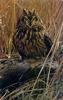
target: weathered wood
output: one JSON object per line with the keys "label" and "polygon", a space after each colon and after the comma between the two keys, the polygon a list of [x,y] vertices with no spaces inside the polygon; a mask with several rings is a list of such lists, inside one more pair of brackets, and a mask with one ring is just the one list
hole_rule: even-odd
{"label": "weathered wood", "polygon": [[[35,76],[36,78],[42,66],[41,64],[41,67],[39,63],[36,67],[32,68],[29,62],[28,64],[27,61],[19,62],[14,60],[10,60],[6,59],[8,60],[1,60],[0,63],[0,88],[1,92],[7,90],[5,89],[9,89],[11,91],[15,89],[23,84],[27,81],[32,79],[33,78],[34,80]],[[43,79],[47,79],[47,76],[49,68],[47,67],[46,66],[43,70],[41,75],[43,75],[41,76],[45,78]],[[51,68],[51,78],[53,74],[55,72],[55,68]],[[44,75],[45,72],[45,77]]]}
{"label": "weathered wood", "polygon": [[8,60],[1,60],[0,64],[1,62],[0,67],[0,89],[2,89],[8,87],[10,85],[15,84],[22,78],[23,74],[24,74],[31,68],[29,64],[25,62],[19,63],[21,62],[16,63],[17,61],[10,60],[6,61]]}

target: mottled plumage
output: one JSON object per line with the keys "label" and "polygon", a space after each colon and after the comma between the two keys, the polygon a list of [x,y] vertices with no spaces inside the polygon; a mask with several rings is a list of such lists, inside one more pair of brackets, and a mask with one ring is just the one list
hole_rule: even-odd
{"label": "mottled plumage", "polygon": [[22,16],[20,17],[17,23],[16,30],[16,32],[13,37],[13,43],[19,53],[22,57],[22,59],[29,58],[41,58],[42,56],[46,56],[46,55],[49,51],[52,45],[52,42],[50,38],[49,38],[45,35],[43,35],[44,27],[41,22],[38,16],[37,16],[35,11],[29,11],[23,10]]}

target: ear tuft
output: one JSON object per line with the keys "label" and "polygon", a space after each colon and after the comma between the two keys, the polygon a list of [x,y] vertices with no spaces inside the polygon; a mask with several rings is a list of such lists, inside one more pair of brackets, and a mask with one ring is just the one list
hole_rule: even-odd
{"label": "ear tuft", "polygon": [[33,14],[35,14],[35,9],[32,10]]}
{"label": "ear tuft", "polygon": [[24,9],[23,10],[24,15],[27,15],[27,11],[28,10]]}

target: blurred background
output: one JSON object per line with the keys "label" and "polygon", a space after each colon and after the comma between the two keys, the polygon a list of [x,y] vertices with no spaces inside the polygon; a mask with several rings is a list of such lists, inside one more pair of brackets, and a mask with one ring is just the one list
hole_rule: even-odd
{"label": "blurred background", "polygon": [[[48,35],[50,36],[53,41],[54,38],[56,33],[57,35],[58,31],[60,35],[60,31],[59,31],[63,22],[62,23],[63,19],[63,0],[0,0],[0,58],[9,57],[7,58],[11,57],[12,53],[13,53],[14,49],[12,42],[12,38],[14,33],[15,33],[17,20],[18,20],[22,12],[22,11],[24,8],[30,10],[35,9],[38,14],[43,21],[45,26],[46,26],[46,30],[48,31]],[[62,29],[60,39],[59,41],[62,41],[63,37],[63,31]]]}

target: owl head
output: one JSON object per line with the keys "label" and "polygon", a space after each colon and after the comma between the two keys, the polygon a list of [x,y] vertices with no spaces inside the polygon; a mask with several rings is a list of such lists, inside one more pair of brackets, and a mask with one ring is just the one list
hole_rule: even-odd
{"label": "owl head", "polygon": [[[42,32],[40,31],[44,30],[44,28],[43,24],[41,20],[37,14],[35,10],[29,10],[23,9],[22,15],[21,16],[18,21],[17,26],[17,31],[18,29],[20,34],[22,31],[28,31],[30,32],[31,31],[35,33],[38,32]],[[25,33],[26,33],[27,32],[25,32]]]}

